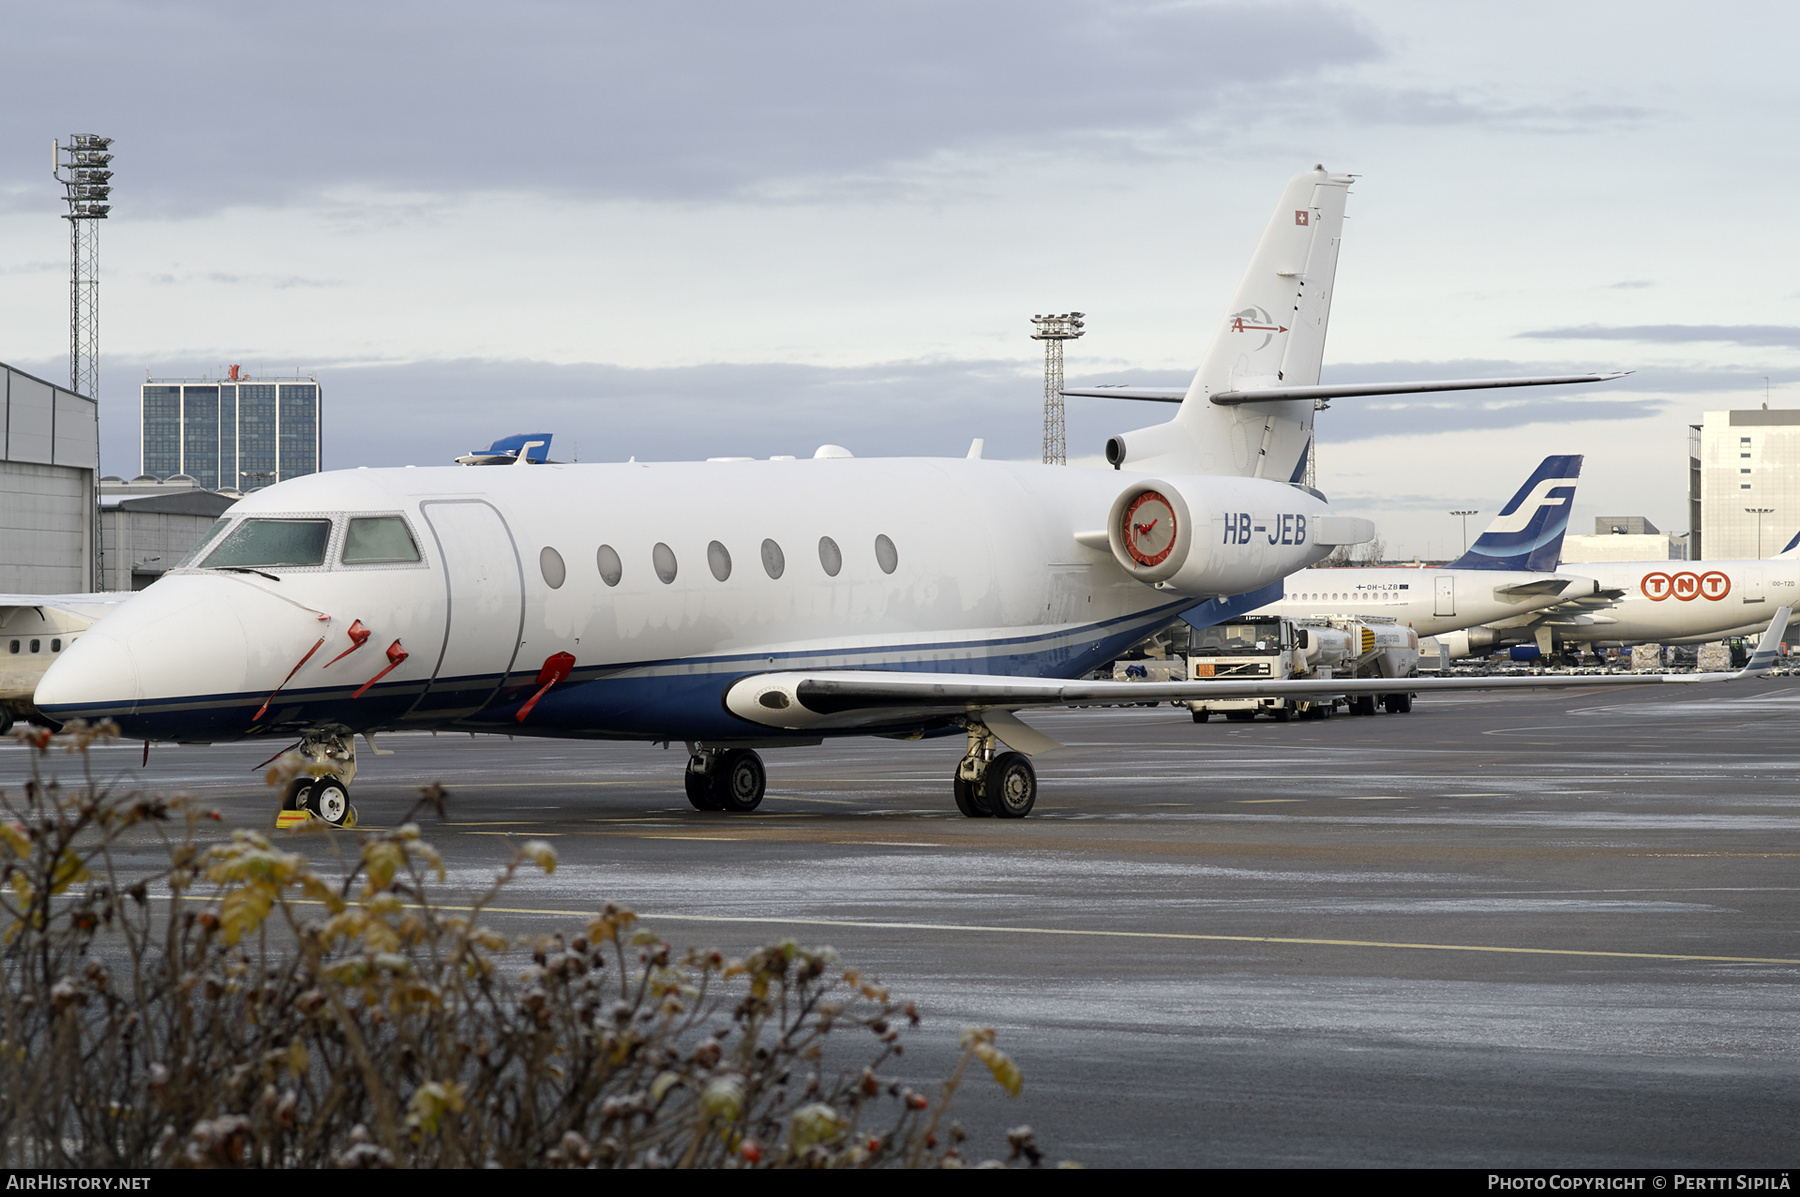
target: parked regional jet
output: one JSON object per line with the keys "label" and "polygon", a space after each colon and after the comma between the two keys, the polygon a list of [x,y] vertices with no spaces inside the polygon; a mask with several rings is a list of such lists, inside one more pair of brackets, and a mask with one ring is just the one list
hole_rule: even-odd
{"label": "parked regional jet", "polygon": [[0,595],[0,733],[7,731],[15,720],[32,718],[36,713],[32,705],[34,691],[52,662],[96,621],[130,597],[128,593],[90,593],[63,595]]}
{"label": "parked regional jet", "polygon": [[1516,644],[1534,644],[1539,654],[1550,657],[1559,644],[1695,644],[1735,636],[1753,635],[1765,628],[1777,608],[1794,605],[1800,592],[1800,534],[1779,553],[1764,559],[1695,561],[1587,562],[1569,567],[1596,580],[1598,592],[1538,611],[1440,637],[1454,658]]}
{"label": "parked regional jet", "polygon": [[[825,735],[968,735],[951,787],[964,814],[1021,817],[1031,810],[1038,786],[1027,753],[1055,746],[1012,714],[1028,707],[1192,697],[1195,685],[1076,681],[1205,599],[1257,590],[1373,532],[1300,485],[1316,396],[1440,389],[1461,384],[1317,385],[1349,177],[1317,169],[1290,180],[1235,298],[1172,421],[1111,438],[1113,472],[969,459],[859,459],[828,445],[808,460],[558,465],[521,459],[514,467],[357,470],[300,477],[245,497],[186,560],[64,651],[37,688],[36,707],[53,720],[115,718],[128,736],[196,741],[296,737],[316,772],[290,799],[333,823],[346,817],[356,733],[396,728],[457,728],[545,736],[687,742],[687,794],[696,808],[753,810],[765,791],[758,747],[815,743]],[[1372,681],[1252,683],[1255,694],[1354,693]],[[1413,688],[1503,688],[1597,679],[1438,679]],[[1505,385],[1600,380],[1590,377],[1496,380]]]}
{"label": "parked regional jet", "polygon": [[1518,616],[1595,594],[1598,585],[1590,578],[1555,572],[1582,462],[1580,455],[1547,456],[1464,555],[1443,568],[1363,567],[1302,570],[1259,593],[1206,603],[1182,616],[1200,628],[1243,613],[1301,618],[1323,616],[1391,618],[1427,637]]}

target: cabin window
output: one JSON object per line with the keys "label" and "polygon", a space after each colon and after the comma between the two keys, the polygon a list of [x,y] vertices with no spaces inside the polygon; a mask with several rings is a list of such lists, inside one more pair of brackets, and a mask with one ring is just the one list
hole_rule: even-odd
{"label": "cabin window", "polygon": [[57,653],[61,651],[62,645],[62,641],[59,639],[51,639],[51,649],[52,653]]}
{"label": "cabin window", "polygon": [[341,559],[344,565],[419,563],[421,556],[404,519],[390,516],[382,517],[352,518],[348,523]]}
{"label": "cabin window", "polygon": [[765,571],[771,579],[780,579],[785,569],[785,556],[778,543],[771,539],[765,539],[761,546],[761,560]]}
{"label": "cabin window", "polygon": [[193,564],[202,553],[229,525],[231,521],[223,518],[215,521],[185,555],[179,560],[174,568],[182,568]]}
{"label": "cabin window", "polygon": [[622,562],[620,556],[612,546],[603,544],[597,549],[596,562],[602,581],[609,587],[618,586],[622,577]]}
{"label": "cabin window", "polygon": [[898,563],[897,550],[891,539],[884,534],[876,536],[875,543],[875,553],[878,564],[883,572],[890,575],[894,573]]}
{"label": "cabin window", "polygon": [[29,651],[34,654],[41,652],[41,640],[34,639],[29,642]]}
{"label": "cabin window", "polygon": [[10,647],[9,651],[13,654],[18,654],[21,650],[21,642],[17,639],[10,641]]}
{"label": "cabin window", "polygon": [[674,553],[665,543],[659,542],[653,548],[653,566],[658,577],[665,584],[672,584],[677,575],[677,561]]}
{"label": "cabin window", "polygon": [[819,555],[822,567],[828,576],[836,577],[842,568],[842,553],[836,542],[828,536],[820,538],[819,545]]}
{"label": "cabin window", "polygon": [[717,581],[724,582],[729,578],[732,566],[730,553],[721,542],[714,540],[708,544],[707,555],[709,569]]}
{"label": "cabin window", "polygon": [[563,558],[553,547],[546,546],[541,549],[539,560],[541,573],[547,585],[553,589],[560,588],[566,579],[566,568]]}
{"label": "cabin window", "polygon": [[274,519],[252,518],[243,521],[205,558],[205,568],[304,566],[323,565],[332,522],[325,519]]}

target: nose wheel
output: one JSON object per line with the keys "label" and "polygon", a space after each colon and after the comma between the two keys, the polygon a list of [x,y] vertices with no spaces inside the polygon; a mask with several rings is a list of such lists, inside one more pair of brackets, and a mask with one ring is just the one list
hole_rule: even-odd
{"label": "nose wheel", "polygon": [[350,801],[349,784],[356,772],[354,741],[346,729],[313,729],[304,734],[296,750],[306,759],[299,774],[289,781],[283,792],[282,808],[277,818],[277,827],[291,827],[315,819],[335,827],[350,828],[356,826],[357,814]]}

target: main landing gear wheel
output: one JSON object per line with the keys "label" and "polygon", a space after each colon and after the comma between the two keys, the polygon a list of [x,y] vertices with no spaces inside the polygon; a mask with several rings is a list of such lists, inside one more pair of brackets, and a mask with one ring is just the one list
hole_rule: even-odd
{"label": "main landing gear wheel", "polygon": [[953,792],[957,808],[964,816],[972,818],[990,817],[993,812],[989,810],[983,799],[978,785],[965,780],[961,777],[959,772],[953,775]]}
{"label": "main landing gear wheel", "polygon": [[1035,771],[1028,758],[1017,752],[1007,752],[996,757],[989,764],[981,783],[981,795],[985,806],[995,816],[1001,818],[1022,818],[1032,810],[1037,793]]}
{"label": "main landing gear wheel", "polygon": [[333,826],[341,827],[353,821],[347,786],[336,779],[327,777],[315,780],[310,787],[302,808],[315,817]]}
{"label": "main landing gear wheel", "polygon": [[698,810],[720,810],[741,813],[752,811],[760,805],[766,790],[766,771],[758,754],[745,748],[733,750],[697,752],[691,759],[683,781],[689,801]]}
{"label": "main landing gear wheel", "polygon": [[712,775],[708,772],[696,770],[695,763],[699,758],[695,758],[690,761],[684,776],[685,791],[690,804],[698,811],[715,811],[723,809],[715,800],[713,794]]}
{"label": "main landing gear wheel", "polygon": [[1389,694],[1381,697],[1382,704],[1388,713],[1409,713],[1412,708],[1413,695],[1409,694]]}

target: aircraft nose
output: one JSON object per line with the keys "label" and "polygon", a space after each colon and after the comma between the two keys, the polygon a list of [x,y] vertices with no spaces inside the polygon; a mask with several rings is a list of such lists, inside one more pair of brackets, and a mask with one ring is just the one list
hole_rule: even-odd
{"label": "aircraft nose", "polygon": [[62,724],[77,718],[93,721],[104,718],[122,719],[131,715],[143,693],[137,664],[128,645],[98,627],[76,638],[50,667],[37,686],[34,703],[44,715]]}

